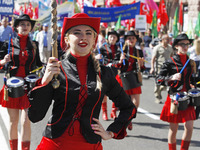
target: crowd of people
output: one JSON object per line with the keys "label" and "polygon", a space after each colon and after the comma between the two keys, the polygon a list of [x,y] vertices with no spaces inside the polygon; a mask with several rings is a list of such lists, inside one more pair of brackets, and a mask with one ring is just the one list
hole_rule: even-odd
{"label": "crowd of people", "polygon": [[[14,20],[13,24],[8,25],[7,17],[2,19],[0,29],[0,69],[5,71],[4,85],[0,92],[0,102],[1,106],[7,108],[10,122],[9,131],[9,140],[11,150],[17,150],[18,144],[18,123],[21,118],[21,144],[22,150],[26,150],[30,149],[31,137],[31,122],[35,123],[43,119],[53,101],[54,104],[51,117],[46,127],[41,141],[36,150],[84,149],[91,150],[95,149],[99,150],[103,149],[101,140],[117,139],[121,139],[127,136],[126,128],[132,131],[132,119],[136,118],[137,110],[140,103],[140,96],[142,93],[142,80],[144,72],[147,72],[155,77],[155,103],[163,104],[161,92],[168,88],[168,95],[163,107],[161,114],[160,119],[169,123],[168,144],[169,150],[176,150],[176,135],[179,123],[184,123],[184,132],[182,137],[181,150],[188,150],[192,136],[193,124],[199,115],[200,105],[190,101],[189,105],[180,108],[181,99],[188,98],[188,93],[195,97],[195,93],[199,93],[197,81],[199,80],[200,42],[199,38],[189,39],[185,33],[181,33],[172,40],[171,34],[161,31],[157,38],[152,39],[151,33],[151,29],[147,29],[147,33],[142,33],[136,30],[123,28],[116,31],[114,28],[107,28],[100,22],[100,18],[93,18],[84,13],[79,13],[69,18],[64,18],[63,25],[57,23],[58,43],[57,48],[58,54],[58,58],[52,56],[52,31],[47,23],[40,26],[33,32],[35,28],[35,21],[25,14],[20,16]],[[108,120],[107,107],[107,99],[112,100],[112,107],[110,116],[114,120],[105,130],[98,118],[102,109],[102,120]],[[146,61],[145,47],[152,48],[152,57],[151,62]],[[58,87],[52,86],[55,79],[58,83]],[[145,63],[150,63],[152,68],[145,67]],[[119,115],[116,114],[118,109]]]}

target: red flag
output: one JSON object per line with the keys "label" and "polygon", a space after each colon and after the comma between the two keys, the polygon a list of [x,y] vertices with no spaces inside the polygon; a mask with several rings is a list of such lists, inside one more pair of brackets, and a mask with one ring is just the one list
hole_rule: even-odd
{"label": "red flag", "polygon": [[140,15],[146,15],[147,21],[147,23],[151,24],[153,17],[151,8],[149,8],[146,4],[141,2],[140,9]]}
{"label": "red flag", "polygon": [[133,1],[131,4],[133,4],[137,2],[134,0]]}
{"label": "red flag", "polygon": [[38,19],[38,7],[40,6],[35,7],[35,8],[33,12],[33,19]]}
{"label": "red flag", "polygon": [[24,14],[27,14],[27,9],[26,4],[25,2],[24,9]]}
{"label": "red flag", "polygon": [[119,1],[121,0],[108,0],[109,5],[112,6],[122,6],[121,2]]}
{"label": "red flag", "polygon": [[179,24],[183,26],[183,7],[182,0],[181,0],[179,12]]}
{"label": "red flag", "polygon": [[164,25],[166,25],[169,19],[168,18],[168,17],[165,5],[164,0],[161,0],[159,7],[158,18],[159,20],[160,18],[160,23]]}
{"label": "red flag", "polygon": [[30,2],[27,10],[27,13],[30,17],[31,19],[33,16],[33,7],[31,3]]}
{"label": "red flag", "polygon": [[97,3],[96,0],[93,0],[92,4],[94,8],[95,7],[96,8],[97,7]]}

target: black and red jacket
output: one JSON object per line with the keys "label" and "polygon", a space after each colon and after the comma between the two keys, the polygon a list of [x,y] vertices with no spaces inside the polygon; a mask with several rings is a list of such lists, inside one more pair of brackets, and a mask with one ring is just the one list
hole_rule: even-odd
{"label": "black and red jacket", "polygon": [[[170,94],[181,91],[184,83],[185,83],[186,87],[186,91],[189,91],[187,90],[191,89],[190,84],[193,84],[194,86],[194,78],[192,76],[193,71],[193,67],[191,66],[190,61],[187,65],[185,69],[186,69],[186,73],[184,76],[182,72],[181,80],[176,82],[172,81],[168,82],[169,78],[173,75],[180,72],[184,65],[181,62],[180,56],[177,54],[175,54],[175,55],[165,62],[162,67],[160,73],[156,78],[157,85],[158,84],[166,85],[166,84],[170,86],[168,93]],[[189,59],[188,57],[187,55],[187,59]]]}
{"label": "black and red jacket", "polygon": [[[137,59],[135,59],[129,56],[129,49],[127,45],[124,50],[124,54],[126,54],[126,59],[124,60],[125,62],[125,66],[122,62],[120,69],[121,67],[121,73],[126,72],[131,69],[131,71],[135,71],[137,72],[139,68],[138,69],[137,63],[138,63]],[[138,57],[143,57],[143,53],[140,53],[143,51],[136,49],[134,46],[133,48],[133,54],[131,55]],[[132,63],[132,66],[130,66],[129,59],[133,59],[134,63]]]}
{"label": "black and red jacket", "polygon": [[[9,62],[8,67],[9,70],[7,71],[9,72],[11,76],[15,76],[18,70],[19,65],[19,61],[20,45],[20,41],[19,43],[20,38],[18,35],[16,38],[12,39],[11,38],[10,49],[11,62]],[[34,50],[34,48],[31,42],[29,37],[28,36],[27,42],[26,49],[28,53],[28,58],[26,62],[25,69],[26,76],[27,75],[31,73],[28,73],[36,68],[36,58],[37,60],[38,67],[39,66],[43,65],[40,62],[39,58],[39,54],[35,54],[37,53],[37,50]],[[0,53],[0,59],[3,59],[4,57],[8,52],[8,42],[5,42],[1,48]],[[0,70],[1,69],[4,67],[0,66]]]}
{"label": "black and red jacket", "polygon": [[114,72],[116,76],[118,72],[118,70],[117,72],[119,65],[119,63],[121,52],[120,48],[115,43],[114,48],[114,54],[113,51],[111,49],[111,45],[109,44],[105,44],[101,46],[100,49],[100,53],[102,54],[103,58],[103,64],[106,65],[111,66],[111,67]]}
{"label": "black and red jacket", "polygon": [[[28,112],[29,119],[33,122],[38,122],[44,118],[52,102],[54,101],[53,107],[52,114],[49,120],[43,135],[49,138],[56,138],[61,136],[65,131],[69,125],[73,120],[74,115],[78,104],[81,85],[78,74],[76,64],[76,58],[69,54],[62,62],[61,68],[61,72],[58,77],[60,84],[59,88],[55,89],[54,90],[50,82],[48,85],[40,85],[40,80],[38,80],[37,86],[31,91],[29,100],[31,105]],[[80,121],[81,131],[84,137],[89,143],[94,144],[102,141],[100,135],[96,135],[92,129],[91,124],[97,123],[92,120],[92,118],[99,118],[101,108],[102,100],[106,94],[115,104],[120,109],[120,113],[117,119],[109,126],[107,130],[115,133],[117,139],[123,138],[126,134],[126,128],[136,113],[136,108],[124,91],[122,87],[118,83],[115,78],[110,68],[105,66],[101,66],[101,71],[102,91],[96,90],[96,76],[97,72],[94,71],[93,62],[91,56],[89,56],[88,61],[87,81],[86,82],[88,90],[88,96],[85,104],[83,107],[81,116],[79,120]]]}

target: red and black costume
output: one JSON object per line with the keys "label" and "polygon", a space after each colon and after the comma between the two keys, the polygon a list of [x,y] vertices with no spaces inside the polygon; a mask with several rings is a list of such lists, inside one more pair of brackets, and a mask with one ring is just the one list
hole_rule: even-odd
{"label": "red and black costume", "polygon": [[[170,108],[171,100],[170,95],[176,92],[181,92],[186,91],[186,92],[191,89],[190,84],[194,84],[194,81],[192,76],[193,70],[193,69],[190,63],[188,63],[182,74],[181,79],[181,81],[173,82],[175,81],[168,82],[168,84],[170,87],[168,93],[167,99],[163,107],[162,112],[160,118],[161,120],[174,123],[182,123],[191,120],[195,120],[196,118],[195,109],[194,111],[194,106],[189,105],[187,109],[186,110],[178,111],[178,114],[174,114],[170,113]],[[187,60],[188,59],[189,59],[187,55],[183,55],[175,54],[173,57],[163,64],[162,68],[158,77],[157,78],[157,83],[160,84],[164,84],[169,80],[170,76],[174,75],[175,73],[179,73],[180,71],[183,67]]]}
{"label": "red and black costume", "polygon": [[[22,77],[22,78],[26,77],[29,73],[31,71],[35,69],[36,68],[36,51],[33,46],[28,35],[24,36],[19,34],[18,35],[16,38],[12,39],[11,38],[10,49],[11,62],[8,63],[8,70],[5,70],[10,73],[10,77],[16,76],[17,77]],[[29,103],[28,98],[26,94],[24,96],[17,98],[11,98],[10,96],[8,101],[5,101],[4,98],[4,87],[3,87],[0,94],[0,100],[1,104],[3,107],[19,109],[24,109],[29,107]],[[1,51],[0,52],[0,58],[3,59],[4,57],[8,52],[8,42],[5,42],[2,47]],[[4,66],[0,66],[2,70],[3,67]],[[38,58],[37,60],[39,60],[39,56]]]}
{"label": "red and black costume", "polygon": [[[119,139],[126,137],[126,128],[136,113],[136,109],[134,105],[118,83],[109,67],[101,66],[101,71],[100,75],[102,83],[102,87],[101,91],[96,89],[96,75],[100,72],[95,72],[92,57],[90,56],[84,56],[82,59],[69,53],[63,61],[62,59],[61,72],[58,77],[60,81],[60,85],[58,89],[53,89],[51,83],[44,85],[40,85],[40,80],[38,80],[37,85],[30,93],[30,102],[31,106],[28,111],[29,119],[33,122],[37,122],[43,119],[53,100],[54,100],[52,115],[48,123],[44,132],[44,137],[41,143],[38,147],[38,149],[43,149],[51,147],[53,150],[63,148],[69,148],[73,147],[71,143],[75,144],[76,148],[84,149],[85,145],[87,149],[101,149],[101,137],[93,132],[91,125],[95,123],[91,118],[99,118],[101,106],[104,95],[106,95],[115,102],[116,106],[121,110],[118,118],[109,126],[107,130],[111,131],[115,134],[114,138]],[[61,142],[58,144],[57,140]],[[80,66],[81,63],[84,66]]]}
{"label": "red and black costume", "polygon": [[118,63],[120,58],[121,52],[120,48],[115,44],[115,45],[108,44],[104,44],[101,48],[100,46],[100,53],[102,54],[103,58],[103,64],[107,66],[111,66],[112,70],[113,70],[115,75],[117,75],[118,71],[116,70],[120,69],[118,67],[119,64]]}
{"label": "red and black costume", "polygon": [[[129,95],[137,94],[141,94],[142,93],[141,89],[141,85],[142,85],[139,81],[137,75],[138,70],[139,72],[138,64],[139,66],[137,59],[135,59],[131,57],[128,56],[131,55],[138,57],[142,57],[144,56],[140,55],[139,50],[134,47],[132,47],[126,46],[124,50],[125,55],[126,54],[125,65],[122,63],[120,67],[121,69],[121,74],[126,73],[124,74],[128,73],[127,74],[130,72],[133,72],[133,74],[135,77],[134,87],[130,89],[124,91]],[[118,80],[121,86],[123,86],[123,82],[119,79]],[[119,75],[118,78],[120,78]]]}

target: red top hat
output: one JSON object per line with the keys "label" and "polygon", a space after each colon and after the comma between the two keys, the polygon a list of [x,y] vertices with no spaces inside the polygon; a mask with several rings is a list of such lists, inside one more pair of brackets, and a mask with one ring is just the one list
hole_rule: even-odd
{"label": "red top hat", "polygon": [[[98,35],[99,33],[100,22],[101,18],[99,18],[89,17],[87,14],[83,13],[78,13],[76,14],[70,18],[66,17],[64,19],[63,23],[63,27],[61,35],[61,43],[60,43],[62,50],[63,48],[63,51],[66,46],[66,44],[64,40],[65,35],[67,31],[73,27],[80,25],[87,25],[94,29],[94,30]],[[97,37],[96,40],[97,42]]]}

